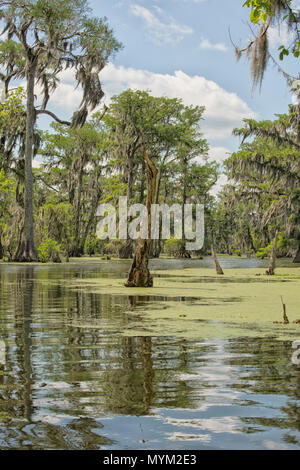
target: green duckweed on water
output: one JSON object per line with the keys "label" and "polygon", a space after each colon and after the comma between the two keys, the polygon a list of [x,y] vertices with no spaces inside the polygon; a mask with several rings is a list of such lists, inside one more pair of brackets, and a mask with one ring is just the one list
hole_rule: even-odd
{"label": "green duckweed on water", "polygon": [[[204,268],[154,272],[154,288],[125,288],[123,279],[80,279],[70,282],[70,287],[97,294],[109,294],[116,297],[128,297],[128,308],[123,309],[126,319],[118,333],[127,336],[172,336],[196,339],[244,337],[263,337],[268,336],[283,340],[294,340],[300,337],[300,325],[292,322],[300,318],[300,269],[290,268],[278,268],[276,275],[271,277],[264,274],[265,269],[227,269],[224,277],[216,276],[214,269]],[[85,323],[82,319],[72,321],[72,325],[84,328],[104,328],[97,321]],[[290,324],[286,325],[272,323],[276,321],[282,321],[282,297],[286,305]]]}

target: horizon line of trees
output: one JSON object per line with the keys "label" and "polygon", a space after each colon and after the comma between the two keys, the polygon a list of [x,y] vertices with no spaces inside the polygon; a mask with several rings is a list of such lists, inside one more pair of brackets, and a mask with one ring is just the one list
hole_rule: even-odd
{"label": "horizon line of trees", "polygon": [[[288,113],[272,121],[245,120],[244,127],[233,131],[243,139],[238,151],[225,160],[224,164],[229,180],[216,198],[211,191],[217,180],[221,170],[218,164],[208,159],[208,145],[201,132],[204,107],[185,107],[180,99],[154,98],[148,92],[127,90],[114,98],[105,113],[97,112],[80,128],[72,128],[63,124],[53,123],[49,131],[38,131],[39,143],[36,154],[41,156],[44,163],[38,168],[33,169],[33,200],[36,244],[40,261],[55,260],[88,254],[112,255],[121,258],[132,258],[136,247],[136,242],[119,240],[101,241],[96,238],[97,208],[102,201],[117,205],[119,196],[127,196],[130,203],[145,204],[147,195],[146,172],[142,149],[138,144],[140,138],[136,127],[143,126],[147,139],[147,149],[157,169],[157,182],[154,202],[162,204],[205,204],[206,232],[204,249],[195,255],[210,254],[212,242],[219,253],[267,257],[271,251],[276,231],[279,231],[278,256],[292,256],[299,262],[300,233],[299,229],[300,163],[297,109],[292,104]],[[8,163],[1,159],[0,180],[0,258],[14,259],[22,237],[22,223],[24,215],[24,159],[17,144]],[[17,132],[24,113],[21,88],[12,91],[0,107],[0,129]],[[186,256],[184,234],[181,240],[154,240],[150,256],[157,257],[162,253],[180,257]],[[16,128],[7,117],[11,112],[16,119]]]}

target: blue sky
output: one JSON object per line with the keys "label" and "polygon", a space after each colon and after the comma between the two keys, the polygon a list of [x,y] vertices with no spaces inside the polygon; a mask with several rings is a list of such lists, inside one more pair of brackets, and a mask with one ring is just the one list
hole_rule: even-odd
{"label": "blue sky", "polygon": [[[109,97],[128,88],[150,89],[155,96],[164,95],[182,98],[186,104],[206,105],[206,111],[203,131],[212,148],[211,155],[221,162],[226,156],[226,152],[236,151],[239,141],[231,136],[232,127],[241,126],[243,118],[271,119],[275,113],[285,112],[292,99],[284,79],[271,64],[267,70],[261,91],[252,92],[248,63],[243,58],[238,64],[235,58],[234,49],[229,36],[229,28],[233,41],[242,47],[252,35],[249,26],[249,10],[242,7],[243,0],[90,0],[90,4],[96,16],[106,16],[118,39],[123,43],[124,47],[113,59],[101,74],[103,86],[108,102]],[[53,107],[61,114],[70,117],[71,113],[80,101],[80,91],[73,91],[73,78],[69,71],[63,75],[63,85],[53,98]],[[271,31],[271,51],[276,57],[278,45],[290,41],[284,27],[279,34],[277,30]],[[297,75],[297,61],[288,59],[283,64],[289,71]]]}

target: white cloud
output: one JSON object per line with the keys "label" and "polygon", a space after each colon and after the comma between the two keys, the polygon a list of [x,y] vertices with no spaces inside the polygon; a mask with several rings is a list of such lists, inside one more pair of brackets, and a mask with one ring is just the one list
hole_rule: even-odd
{"label": "white cloud", "polygon": [[284,45],[287,46],[293,40],[294,34],[289,31],[286,24],[283,24],[279,26],[281,27],[270,27],[268,31],[268,36],[269,42],[271,47],[277,49],[280,45]]}
{"label": "white cloud", "polygon": [[300,0],[294,0],[292,3],[292,7],[295,9],[300,9]]}
{"label": "white cloud", "polygon": [[[240,126],[243,118],[257,118],[257,116],[249,107],[236,93],[228,92],[215,82],[198,75],[191,76],[181,71],[177,71],[173,74],[161,74],[148,71],[120,66],[118,67],[110,63],[104,69],[100,75],[102,86],[105,93],[105,101],[108,105],[112,95],[118,94],[129,88],[136,90],[149,90],[153,96],[166,96],[172,98],[181,98],[185,105],[202,105],[206,107],[202,127],[205,138],[217,140],[231,137],[232,129]],[[74,89],[74,76],[72,70],[67,70],[60,75],[61,83],[51,98],[48,108],[58,107],[58,113],[62,111],[66,117],[70,118],[72,114],[79,106],[82,98],[81,88]],[[224,147],[213,147],[210,155],[220,162],[225,158],[228,150]]]}
{"label": "white cloud", "polygon": [[151,94],[155,96],[167,96],[171,98],[181,98],[186,105],[204,105],[206,109],[202,127],[206,138],[211,139],[221,139],[230,137],[233,128],[241,125],[242,118],[256,118],[257,116],[237,94],[226,91],[216,83],[201,76],[191,76],[181,71],[176,71],[173,75],[155,73],[145,70],[140,70],[132,68],[118,67],[110,64],[101,72],[101,77],[104,91],[110,96],[113,94],[119,93],[128,88],[146,90],[151,90]]}
{"label": "white cloud", "polygon": [[211,43],[208,39],[202,39],[202,40],[199,46],[200,49],[209,50],[220,51],[224,52],[228,50],[227,46],[225,44],[221,43],[214,43],[216,44]]}
{"label": "white cloud", "polygon": [[32,163],[32,167],[34,168],[38,168],[36,169],[40,168],[42,163],[39,161],[35,159],[33,159]]}
{"label": "white cloud", "polygon": [[160,7],[156,6],[152,7],[160,14],[162,15],[164,12]]}
{"label": "white cloud", "polygon": [[62,82],[52,96],[51,102],[68,112],[73,113],[80,105],[82,98],[82,93],[80,89],[75,89],[74,85],[67,83]]}
{"label": "white cloud", "polygon": [[[164,43],[171,44],[178,43],[187,35],[193,33],[193,29],[188,26],[178,24],[173,18],[170,18],[168,23],[163,22],[155,15],[148,9],[137,4],[133,4],[130,9],[132,14],[142,19],[145,23],[147,28],[151,34],[151,38],[154,42],[159,43]],[[160,15],[164,12],[159,8],[155,8]]]}
{"label": "white cloud", "polygon": [[289,449],[288,445],[278,443],[278,442],[270,440],[264,440],[262,443],[264,446],[265,447],[270,450],[287,450]]}
{"label": "white cloud", "polygon": [[226,158],[227,159],[230,156],[232,152],[227,148],[222,146],[211,146],[209,152],[209,159],[212,160],[216,161],[217,163],[222,164]]}
{"label": "white cloud", "polygon": [[[71,117],[73,113],[80,105],[83,96],[82,92],[80,88],[75,89],[75,80],[74,73],[70,69],[63,72],[59,75],[61,82],[58,87],[55,91],[51,96],[49,103],[48,109],[51,109],[51,105],[59,107],[63,112]],[[37,98],[37,105],[40,105],[42,101],[42,90],[41,86],[37,85],[35,87],[35,94]],[[19,84],[26,90],[26,84],[27,83],[23,82]]]}
{"label": "white cloud", "polygon": [[227,177],[225,174],[221,174],[218,179],[218,180],[215,185],[214,185],[210,191],[210,194],[214,196],[217,196],[222,190],[225,185],[229,182]]}
{"label": "white cloud", "polygon": [[197,428],[202,430],[202,431],[206,430],[211,431],[214,433],[228,433],[235,434],[239,433],[238,427],[240,423],[239,418],[233,417],[227,416],[229,417],[218,417],[206,419],[184,419],[170,418],[166,418],[166,422],[174,426],[186,427],[193,428]]}
{"label": "white cloud", "polygon": [[[227,148],[222,146],[211,146],[209,150],[209,161],[215,161],[220,164],[222,164],[226,158],[230,156],[232,152]],[[222,190],[225,185],[228,184],[228,179],[226,175],[225,174],[221,174],[218,179],[215,185],[214,185],[210,191],[210,194],[214,196],[218,196],[218,195]]]}

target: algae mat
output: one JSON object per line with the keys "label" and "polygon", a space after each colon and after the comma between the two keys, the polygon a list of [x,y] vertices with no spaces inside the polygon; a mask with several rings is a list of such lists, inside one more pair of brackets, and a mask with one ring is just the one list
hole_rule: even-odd
{"label": "algae mat", "polygon": [[[278,268],[274,277],[264,276],[264,269],[236,269],[226,270],[224,277],[216,276],[214,270],[206,268],[202,269],[190,269],[154,272],[154,288],[124,288],[124,279],[88,279],[76,280],[76,289],[80,289],[84,292],[110,295],[123,298],[124,314],[122,325],[115,320],[114,328],[122,335],[131,336],[174,336],[195,340],[218,339],[238,337],[262,337],[269,336],[282,340],[300,340],[300,324],[292,324],[293,321],[300,318],[300,268]],[[102,328],[101,319],[89,320],[75,319],[71,325],[83,328]],[[288,317],[291,323],[287,325],[273,324],[273,322],[282,320],[281,295],[286,305]],[[124,295],[128,299],[127,306],[124,302]],[[75,287],[74,282],[69,287]]]}

